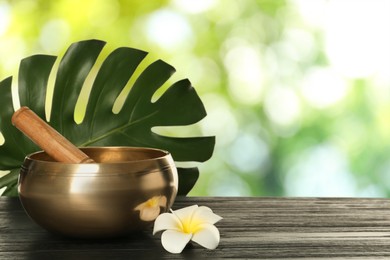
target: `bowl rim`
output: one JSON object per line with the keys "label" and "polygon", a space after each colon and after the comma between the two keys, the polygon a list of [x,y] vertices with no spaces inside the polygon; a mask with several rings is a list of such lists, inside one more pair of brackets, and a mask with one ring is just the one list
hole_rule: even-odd
{"label": "bowl rim", "polygon": [[172,157],[171,153],[169,151],[157,148],[128,146],[90,146],[86,147],[77,147],[82,150],[103,149],[109,149],[130,150],[137,151],[142,150],[153,151],[162,153],[161,156],[152,157],[150,158],[131,161],[106,162],[100,163],[102,162],[88,163],[72,163],[53,161],[41,160],[33,158],[35,155],[45,153],[44,149],[29,154],[25,156],[25,161],[35,162],[39,162],[41,164],[46,164],[50,165],[51,164],[74,165],[86,164],[93,165],[111,165],[109,164],[115,165],[128,164],[146,162],[150,162],[154,161],[163,160]]}

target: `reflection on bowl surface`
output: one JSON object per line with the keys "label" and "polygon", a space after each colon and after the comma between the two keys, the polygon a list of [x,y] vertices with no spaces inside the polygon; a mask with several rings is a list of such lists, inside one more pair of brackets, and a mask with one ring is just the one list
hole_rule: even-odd
{"label": "reflection on bowl surface", "polygon": [[149,226],[160,213],[165,212],[172,206],[178,190],[178,180],[177,171],[172,158],[168,152],[156,149],[127,147],[89,147],[81,149],[97,163],[87,164],[72,164],[56,162],[43,152],[37,152],[26,157],[20,172],[18,188],[20,199],[27,213],[36,223],[50,231],[68,236],[79,237],[106,237],[124,235],[132,231],[141,230]]}

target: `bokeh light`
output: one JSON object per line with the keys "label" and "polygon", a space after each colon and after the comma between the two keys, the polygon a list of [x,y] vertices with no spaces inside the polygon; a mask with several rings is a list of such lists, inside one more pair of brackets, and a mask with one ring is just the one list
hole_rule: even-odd
{"label": "bokeh light", "polygon": [[8,4],[6,3],[0,3],[0,36],[4,35],[8,29],[8,27],[11,21],[11,17],[10,8]]}
{"label": "bokeh light", "polygon": [[174,49],[180,46],[188,45],[186,46],[192,45],[193,39],[193,35],[191,27],[188,22],[184,16],[177,13],[168,9],[163,9],[155,12],[151,14],[147,21],[147,35],[150,41],[166,49]]}

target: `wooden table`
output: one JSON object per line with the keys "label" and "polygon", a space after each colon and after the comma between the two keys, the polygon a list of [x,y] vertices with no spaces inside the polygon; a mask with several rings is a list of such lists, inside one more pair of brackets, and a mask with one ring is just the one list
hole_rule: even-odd
{"label": "wooden table", "polygon": [[216,224],[221,234],[220,246],[213,252],[191,243],[180,255],[170,254],[161,247],[159,234],[153,237],[150,230],[118,239],[90,241],[58,237],[47,232],[36,225],[25,214],[17,198],[0,197],[0,259],[120,259],[218,259],[222,258],[233,259],[295,259],[299,258],[346,259],[390,259],[390,199],[335,198],[223,198],[205,197],[177,198],[173,209],[195,204],[208,206],[225,219]]}

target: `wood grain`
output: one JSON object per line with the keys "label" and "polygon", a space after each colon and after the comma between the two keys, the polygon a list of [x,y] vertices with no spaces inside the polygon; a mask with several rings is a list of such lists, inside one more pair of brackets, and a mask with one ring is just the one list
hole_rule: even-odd
{"label": "wood grain", "polygon": [[216,224],[221,234],[221,242],[216,250],[211,251],[191,243],[179,256],[165,252],[160,243],[160,235],[152,236],[150,230],[140,233],[133,234],[123,238],[107,240],[77,240],[55,236],[35,225],[25,214],[17,198],[1,198],[0,199],[0,259],[156,259],[287,259],[390,259],[390,199],[334,198],[233,198],[227,197],[221,198],[203,197],[177,198],[173,209],[195,204],[211,207],[215,213],[225,218]]}

